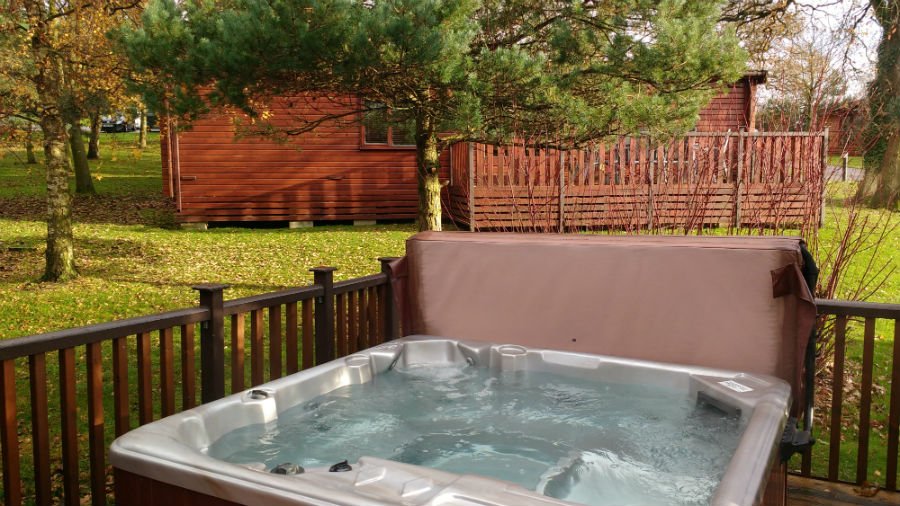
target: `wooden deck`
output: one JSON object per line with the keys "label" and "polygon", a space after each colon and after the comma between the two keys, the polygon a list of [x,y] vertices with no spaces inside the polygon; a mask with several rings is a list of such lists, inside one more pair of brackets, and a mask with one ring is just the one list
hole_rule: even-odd
{"label": "wooden deck", "polygon": [[868,493],[860,487],[793,476],[789,476],[788,483],[788,506],[871,506],[900,505],[900,493],[880,490],[870,497],[863,496]]}

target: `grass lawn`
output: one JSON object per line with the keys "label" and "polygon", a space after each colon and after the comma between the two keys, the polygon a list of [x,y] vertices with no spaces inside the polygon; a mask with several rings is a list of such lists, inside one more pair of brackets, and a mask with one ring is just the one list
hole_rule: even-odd
{"label": "grass lawn", "polygon": [[[853,168],[861,169],[863,164],[863,156],[849,156],[848,159],[848,167]],[[837,166],[838,167],[842,166],[842,157],[839,155],[833,155],[829,157],[829,165]]]}
{"label": "grass lawn", "polygon": [[[333,226],[291,230],[276,229],[217,228],[202,232],[175,229],[170,204],[162,195],[157,134],[151,134],[149,149],[136,148],[136,134],[103,134],[100,160],[92,163],[98,196],[76,197],[75,210],[76,261],[81,277],[67,284],[36,283],[43,270],[43,244],[45,235],[42,166],[25,164],[23,151],[0,151],[0,339],[26,335],[196,305],[198,295],[189,287],[202,282],[231,283],[226,299],[311,283],[310,267],[327,264],[338,267],[337,278],[344,279],[372,273],[379,269],[376,257],[402,255],[405,239],[415,231],[415,225]],[[874,398],[871,478],[883,483],[887,409],[893,327],[884,321],[877,328],[875,384],[879,385]],[[847,398],[841,477],[852,480],[855,467],[856,409],[851,402],[858,393],[862,324],[852,324],[848,353],[850,376]],[[819,235],[825,247],[835,241],[845,220],[839,197],[828,201],[826,225]],[[900,252],[900,231],[896,226],[887,237],[875,261],[896,265]],[[900,275],[891,275],[870,301],[900,302]],[[847,286],[854,286],[872,253],[869,249],[847,272]],[[818,430],[817,459],[827,454],[827,433]],[[895,226],[900,220],[896,213],[889,218]],[[814,471],[824,472],[823,464],[817,464]],[[839,186],[834,191],[848,190]]]}
{"label": "grass lawn", "polygon": [[292,230],[276,229],[217,228],[206,231],[191,231],[160,227],[172,223],[171,211],[162,195],[158,138],[153,134],[148,150],[135,150],[135,134],[104,134],[100,162],[92,165],[98,196],[76,198],[76,262],[81,277],[67,284],[35,283],[42,273],[45,225],[41,220],[44,207],[41,165],[24,165],[22,153],[7,153],[0,161],[0,261],[0,338],[8,338],[196,305],[197,297],[191,286],[203,282],[230,283],[227,299],[312,283],[311,266],[335,265],[339,280],[378,272],[377,256],[402,255],[405,239],[415,231],[414,225],[339,226]]}

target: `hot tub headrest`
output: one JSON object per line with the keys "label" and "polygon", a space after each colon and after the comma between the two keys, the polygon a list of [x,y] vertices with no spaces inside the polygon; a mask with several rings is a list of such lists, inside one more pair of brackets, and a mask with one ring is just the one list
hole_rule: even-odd
{"label": "hot tub headrest", "polygon": [[802,276],[801,239],[780,237],[575,236],[571,235],[425,232],[407,240],[407,255],[394,265],[394,278],[405,334],[427,334],[729,369],[777,376],[793,384],[795,399],[800,399],[803,354],[816,316],[813,298]]}

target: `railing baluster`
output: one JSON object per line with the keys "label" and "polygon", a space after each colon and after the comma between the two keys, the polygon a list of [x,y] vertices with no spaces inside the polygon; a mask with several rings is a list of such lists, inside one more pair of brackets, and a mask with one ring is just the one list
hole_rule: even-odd
{"label": "railing baluster", "polygon": [[368,337],[367,335],[368,326],[367,295],[366,290],[360,290],[357,292],[358,302],[358,324],[357,349],[363,349],[367,348]]}
{"label": "railing baluster", "polygon": [[857,460],[856,483],[861,484],[867,480],[870,430],[871,426],[870,420],[871,412],[871,396],[873,377],[874,343],[875,335],[875,318],[866,318],[864,330],[862,382],[860,390],[861,396],[859,411],[859,440]]}
{"label": "railing baluster", "polygon": [[251,345],[250,362],[251,360],[251,386],[256,386],[264,382],[264,363],[265,355],[263,347],[263,318],[262,309],[251,311],[251,335],[250,339]]}
{"label": "railing baluster", "polygon": [[286,341],[285,345],[286,349],[286,370],[288,374],[296,373],[299,369],[298,358],[299,360],[298,341],[298,311],[297,302],[291,302],[286,305]]}
{"label": "railing baluster", "polygon": [[59,351],[60,412],[64,503],[68,506],[76,506],[80,504],[77,426],[76,422],[77,408],[75,366],[75,348],[67,348]]}
{"label": "railing baluster", "polygon": [[336,314],[336,325],[337,353],[339,357],[342,357],[348,355],[347,331],[347,323],[346,319],[347,311],[347,293],[341,293],[336,296],[337,301]]}
{"label": "railing baluster", "polygon": [[367,306],[368,317],[367,340],[367,347],[374,346],[377,342],[378,314],[376,304],[377,300],[375,288],[371,287],[367,289],[366,288],[368,305]]}
{"label": "railing baluster", "polygon": [[130,410],[129,399],[128,350],[128,337],[114,338],[112,344],[113,372],[113,385],[114,417],[115,435],[118,437],[130,430]]}
{"label": "railing baluster", "polygon": [[29,356],[29,368],[33,455],[34,463],[35,501],[40,505],[49,505],[51,501],[50,456],[49,426],[48,421],[48,403],[46,361],[45,354],[41,353]]}
{"label": "railing baluster", "polygon": [[159,336],[160,356],[159,360],[160,368],[160,384],[161,412],[162,416],[169,416],[175,412],[174,366],[173,332],[173,328],[167,328],[159,331]]}
{"label": "railing baluster", "polygon": [[245,372],[244,368],[245,352],[245,313],[238,313],[231,316],[231,370],[231,390],[233,394],[245,390]]}
{"label": "railing baluster", "polygon": [[137,334],[137,363],[138,385],[138,410],[139,424],[143,425],[153,421],[152,392],[151,348],[150,337],[150,333],[146,332]]}
{"label": "railing baluster", "polygon": [[313,311],[313,302],[308,299],[302,301],[302,365],[303,369],[307,369],[313,367],[315,358],[314,353],[314,335],[313,326],[314,322]]}
{"label": "railing baluster", "polygon": [[834,358],[832,384],[832,400],[830,424],[829,458],[828,465],[828,480],[833,481],[838,481],[840,460],[841,422],[841,417],[843,401],[843,382],[847,317],[838,315],[835,324]]}
{"label": "railing baluster", "polygon": [[0,450],[2,450],[2,464],[4,495],[5,505],[17,505],[22,503],[22,491],[18,434],[17,427],[17,416],[15,376],[15,359],[0,361],[0,390],[4,396],[0,403]]}
{"label": "railing baluster", "polygon": [[106,489],[104,424],[103,393],[102,342],[98,341],[86,345],[86,359],[88,418],[89,453],[90,473],[91,501],[93,506],[103,506],[106,502]]}
{"label": "railing baluster", "polygon": [[373,337],[373,343],[376,345],[380,344],[384,342],[384,313],[383,309],[384,293],[384,286],[372,287],[374,306],[376,311],[374,321],[375,319],[375,331]]}
{"label": "railing baluster", "polygon": [[350,353],[358,352],[360,339],[359,334],[359,322],[358,318],[359,312],[359,295],[356,290],[348,293],[349,298],[348,305],[348,313],[347,317],[349,330],[348,331],[348,344]]}
{"label": "railing baluster", "polygon": [[182,377],[182,410],[192,409],[196,404],[196,369],[195,364],[196,356],[195,351],[194,328],[194,324],[180,325],[181,349],[181,359],[182,363],[181,367]]}
{"label": "railing baluster", "polygon": [[269,380],[276,379],[282,377],[282,332],[281,309],[279,305],[269,307],[268,311],[269,315]]}
{"label": "railing baluster", "polygon": [[894,319],[894,336],[891,369],[891,385],[890,408],[888,432],[886,479],[885,487],[889,490],[897,490],[898,450],[898,439],[900,439],[900,367],[897,366],[900,362],[900,319]]}

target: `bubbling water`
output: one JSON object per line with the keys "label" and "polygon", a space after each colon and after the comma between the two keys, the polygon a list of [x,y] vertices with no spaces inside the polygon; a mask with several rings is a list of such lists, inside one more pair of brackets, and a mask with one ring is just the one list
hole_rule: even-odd
{"label": "bubbling water", "polygon": [[268,469],[286,461],[308,468],[326,466],[347,458],[351,463],[366,455],[463,474],[474,474],[509,481],[549,496],[588,505],[621,506],[655,505],[697,506],[708,504],[744,429],[738,418],[700,407],[684,392],[648,386],[615,384],[537,372],[496,373],[479,367],[428,367],[387,371],[366,384],[343,387],[282,412],[274,423],[242,427],[223,436],[208,449],[209,456],[237,464],[264,463]]}

